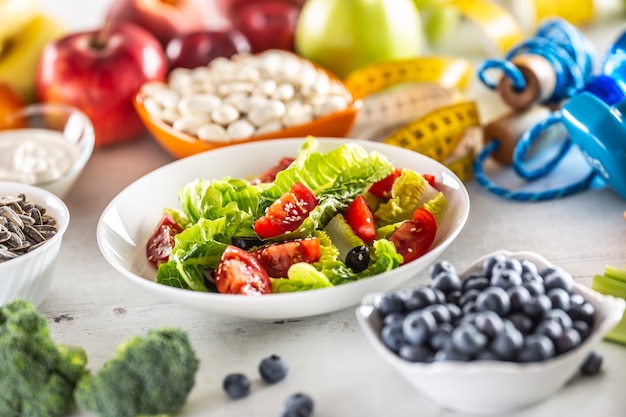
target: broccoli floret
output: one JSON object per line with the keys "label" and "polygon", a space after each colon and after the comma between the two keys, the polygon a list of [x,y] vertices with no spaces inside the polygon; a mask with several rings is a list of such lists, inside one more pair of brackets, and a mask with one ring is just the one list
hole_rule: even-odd
{"label": "broccoli floret", "polygon": [[67,414],[74,405],[73,394],[77,382],[86,372],[87,356],[83,348],[56,345],[51,336],[47,320],[31,303],[20,298],[0,308],[0,417],[59,417]]}
{"label": "broccoli floret", "polygon": [[199,362],[185,332],[175,328],[151,329],[144,338],[136,336],[119,345],[115,353],[102,367],[97,373],[84,375],[78,383],[75,393],[75,400],[78,406],[101,417],[127,417],[169,415],[176,413],[183,407],[188,395],[195,383],[195,376],[199,366]]}

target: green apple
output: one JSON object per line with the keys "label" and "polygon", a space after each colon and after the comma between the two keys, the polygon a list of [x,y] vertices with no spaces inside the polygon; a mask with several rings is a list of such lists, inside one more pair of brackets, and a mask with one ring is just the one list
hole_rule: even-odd
{"label": "green apple", "polygon": [[308,0],[302,7],[296,25],[294,39],[296,53],[326,68],[340,77],[344,77],[356,69],[377,62],[416,57],[420,55],[424,46],[421,20],[418,10],[412,0]]}
{"label": "green apple", "polygon": [[462,14],[456,7],[452,6],[445,0],[413,0],[421,15],[424,26],[425,36],[430,46],[435,46],[455,29],[461,22],[462,18]]}

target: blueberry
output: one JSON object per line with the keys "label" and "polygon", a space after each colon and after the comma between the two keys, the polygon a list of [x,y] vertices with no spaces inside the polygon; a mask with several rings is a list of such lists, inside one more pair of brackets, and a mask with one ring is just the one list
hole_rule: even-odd
{"label": "blueberry", "polygon": [[532,333],[534,326],[534,321],[524,314],[520,312],[516,312],[509,315],[508,318],[513,324],[522,334],[526,335]]}
{"label": "blueberry", "polygon": [[566,311],[570,310],[570,293],[562,288],[553,288],[546,292],[552,303],[553,308],[557,308]]}
{"label": "blueberry", "polygon": [[511,306],[510,305],[510,300],[508,295],[504,289],[500,287],[494,287],[492,286],[482,291],[476,298],[476,307],[477,311],[483,311],[488,310],[496,312],[499,316],[505,316],[509,314]]}
{"label": "blueberry", "polygon": [[573,322],[570,316],[566,312],[562,310],[557,308],[552,309],[547,311],[544,315],[544,319],[551,319],[556,320],[564,330],[573,326]]}
{"label": "blueberry", "polygon": [[429,344],[431,348],[437,351],[443,348],[449,340],[452,332],[454,328],[451,324],[447,323],[442,323],[437,329],[431,336],[429,340]]}
{"label": "blueberry", "polygon": [[226,376],[223,381],[223,388],[227,395],[232,399],[239,399],[244,397],[248,395],[250,391],[251,383],[248,377],[243,374],[239,373],[231,373]]}
{"label": "blueberry", "polygon": [[397,292],[390,292],[385,294],[379,299],[378,308],[379,312],[383,317],[389,314],[394,313],[402,313],[404,310],[404,298],[401,293]]}
{"label": "blueberry", "polygon": [[580,294],[576,293],[572,293],[570,296],[570,308],[577,305],[581,305],[586,302],[585,301],[584,297]]}
{"label": "blueberry", "polygon": [[561,288],[568,292],[571,292],[573,285],[573,279],[571,275],[565,271],[559,268],[554,268],[547,272],[543,271],[540,273],[544,279],[544,284],[546,291],[548,291],[554,288]]}
{"label": "blueberry", "polygon": [[451,321],[455,322],[455,321],[461,317],[463,313],[461,309],[458,305],[450,303],[445,304],[445,305],[448,309],[451,317]]}
{"label": "blueberry", "polygon": [[492,352],[488,350],[484,350],[475,355],[475,360],[487,360],[496,361],[500,359]]}
{"label": "blueberry", "polygon": [[584,362],[581,366],[580,370],[582,374],[587,376],[594,375],[600,372],[602,366],[603,360],[603,356],[596,350],[592,350],[589,354]]}
{"label": "blueberry", "polygon": [[403,336],[402,321],[399,322],[383,326],[381,332],[381,339],[383,344],[389,349],[395,352],[397,352],[401,346],[405,342]]}
{"label": "blueberry", "polygon": [[507,257],[505,255],[501,254],[496,254],[487,258],[483,263],[483,275],[487,277],[488,278],[490,278],[495,265],[500,263],[506,261]]}
{"label": "blueberry", "polygon": [[520,331],[516,327],[511,324],[507,325],[511,321],[505,320],[503,330],[499,333],[496,336],[489,346],[489,350],[495,355],[502,360],[510,361],[514,359],[523,345],[524,341],[524,337]]}
{"label": "blueberry", "polygon": [[418,346],[407,344],[405,344],[400,347],[398,354],[399,356],[404,359],[411,362],[431,362],[434,357],[434,351],[427,346],[423,345]]}
{"label": "blueberry", "polygon": [[547,336],[555,343],[563,333],[564,329],[559,322],[553,319],[543,319],[537,326],[534,333],[541,334]]}
{"label": "blueberry", "polygon": [[443,293],[447,293],[461,289],[461,280],[455,271],[442,271],[434,277],[432,281],[431,286],[443,292]]}
{"label": "blueberry", "polygon": [[592,327],[595,319],[595,307],[590,303],[585,301],[581,304],[572,305],[568,313],[573,320],[581,320],[585,322]]}
{"label": "blueberry", "polygon": [[400,313],[392,313],[387,315],[386,315],[383,320],[383,326],[399,324],[400,326],[404,319],[404,315]]}
{"label": "blueberry", "polygon": [[545,290],[544,285],[542,281],[532,280],[528,280],[524,281],[523,279],[523,283],[522,286],[524,287],[534,296],[542,294],[545,294]]}
{"label": "blueberry", "polygon": [[258,369],[261,376],[264,381],[270,383],[276,383],[282,380],[287,376],[288,370],[288,366],[286,362],[278,355],[273,354],[268,357],[264,358],[259,364]]}
{"label": "blueberry", "polygon": [[523,311],[523,306],[532,298],[530,291],[525,287],[521,285],[516,285],[507,289],[507,294],[509,295],[511,306],[511,311],[514,312]]}
{"label": "blueberry", "polygon": [[533,262],[527,259],[521,259],[520,263],[522,270],[522,274],[527,273],[532,273],[530,274],[538,273],[538,269],[536,264]]}
{"label": "blueberry", "polygon": [[437,326],[436,320],[431,312],[424,310],[418,310],[408,314],[405,318],[402,325],[402,333],[405,341],[410,344],[415,345],[420,345],[429,339],[432,333],[436,330]]}
{"label": "blueberry", "polygon": [[488,277],[478,275],[476,276],[472,276],[465,279],[462,283],[462,291],[466,291],[472,289],[476,290],[481,291],[488,287],[490,281]]}
{"label": "blueberry", "polygon": [[285,409],[282,417],[306,417],[310,416],[313,412],[314,407],[314,403],[312,399],[309,395],[302,393],[298,392],[290,395],[287,399],[285,403]]}
{"label": "blueberry", "polygon": [[447,294],[446,295],[446,302],[448,303],[452,303],[457,304],[462,294],[463,293],[459,290],[455,291],[453,291]]}
{"label": "blueberry", "polygon": [[443,304],[433,304],[424,308],[425,311],[429,311],[433,316],[438,324],[445,322],[451,322],[452,318],[449,308]]}
{"label": "blueberry", "polygon": [[442,291],[436,288],[433,288],[433,291],[435,295],[435,303],[442,304],[444,304],[447,300],[446,294]]}
{"label": "blueberry", "polygon": [[433,361],[437,362],[444,361],[469,361],[473,358],[469,355],[458,351],[453,348],[452,343],[447,343],[443,348],[436,352],[435,357],[434,355]]}
{"label": "blueberry", "polygon": [[412,311],[420,309],[432,304],[436,303],[437,297],[433,289],[427,286],[423,286],[410,290],[406,295],[404,302],[406,311]]}
{"label": "blueberry", "polygon": [[540,319],[546,312],[552,308],[551,302],[548,296],[544,294],[539,294],[532,297],[523,307],[523,312],[528,316],[534,320]]}
{"label": "blueberry", "polygon": [[572,327],[578,331],[580,335],[582,340],[584,340],[590,335],[591,331],[591,329],[589,325],[585,322],[581,320],[574,320],[572,323]]}
{"label": "blueberry", "polygon": [[465,303],[462,308],[463,314],[467,315],[476,312],[476,302],[474,301],[469,301]]}
{"label": "blueberry", "polygon": [[454,349],[455,350],[463,354],[469,355],[473,355],[481,351],[487,346],[488,340],[486,336],[477,329],[475,325],[469,323],[465,323],[455,328],[452,332],[450,340]]}
{"label": "blueberry", "polygon": [[492,273],[491,278],[497,273],[501,271],[513,271],[517,273],[521,277],[523,270],[521,263],[518,259],[514,258],[506,258],[506,259],[495,264],[492,269]]}
{"label": "blueberry", "polygon": [[581,337],[577,330],[573,328],[569,328],[564,330],[561,334],[554,342],[557,354],[561,354],[569,351],[575,348],[580,345],[581,341]]}
{"label": "blueberry", "polygon": [[503,331],[504,324],[500,316],[492,311],[481,311],[476,314],[474,322],[477,329],[486,336],[490,339],[493,339],[499,332]]}
{"label": "blueberry", "polygon": [[521,362],[532,362],[543,361],[554,357],[555,353],[555,348],[553,343],[547,336],[540,334],[532,334],[525,337],[523,346],[518,355],[518,360]]}
{"label": "blueberry", "polygon": [[450,272],[456,274],[456,269],[450,261],[442,260],[431,265],[429,269],[429,273],[430,277],[434,279],[438,275],[442,272]]}
{"label": "blueberry", "polygon": [[463,293],[459,299],[459,303],[458,303],[461,307],[471,301],[475,301],[481,291],[476,289],[469,289]]}

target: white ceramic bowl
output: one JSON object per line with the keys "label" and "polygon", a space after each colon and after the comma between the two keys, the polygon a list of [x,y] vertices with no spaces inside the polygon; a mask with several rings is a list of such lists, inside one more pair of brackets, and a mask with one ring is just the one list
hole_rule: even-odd
{"label": "white ceramic bowl", "polygon": [[27,202],[31,202],[45,207],[46,213],[56,219],[58,229],[55,235],[48,239],[40,246],[31,251],[0,263],[0,305],[6,304],[17,298],[21,298],[29,301],[36,305],[40,304],[47,295],[52,285],[54,272],[63,237],[69,224],[70,218],[68,209],[61,199],[49,191],[36,187],[19,183],[0,181],[0,197],[24,195]]}
{"label": "white ceramic bowl", "polygon": [[[64,160],[74,160],[70,167],[61,175],[46,174],[50,169],[44,168],[35,176],[3,172],[7,167],[0,167],[0,180],[20,182],[47,190],[62,198],[67,194],[83,170],[93,152],[95,141],[93,125],[89,118],[79,110],[69,105],[45,103],[47,104],[31,104],[11,115],[15,129],[0,131],[1,141],[5,138],[15,138],[16,142],[25,139],[38,140],[16,151],[16,157],[11,157],[11,165],[38,167],[52,166],[50,163],[38,162],[44,153],[50,155],[52,151],[45,151],[42,143],[46,141],[57,152],[64,148]],[[2,161],[6,160],[8,165],[8,151],[1,146],[3,154]]]}
{"label": "white ceramic bowl", "polygon": [[[591,334],[579,347],[545,362],[522,363],[490,361],[418,363],[411,363],[401,358],[384,346],[379,336],[381,322],[376,307],[382,293],[366,295],[356,311],[357,319],[367,339],[384,360],[421,393],[445,409],[468,414],[501,415],[538,402],[554,394],[577,373],[590,352],[622,317],[625,303],[623,299],[602,295],[576,282],[573,291],[579,293],[596,308],[596,320]],[[552,264],[534,252],[518,252],[498,251],[508,256],[532,261],[541,269]],[[479,259],[462,274],[462,278],[471,272],[479,272],[486,258],[495,254],[493,253]]]}
{"label": "white ceramic bowl", "polygon": [[[171,287],[155,283],[156,269],[146,260],[145,245],[159,220],[165,207],[179,207],[177,193],[182,186],[199,177],[217,179],[227,176],[244,178],[256,175],[273,165],[283,156],[295,155],[303,144],[304,138],[292,138],[249,143],[222,148],[181,159],[158,169],[131,184],[112,200],[102,214],[97,227],[97,239],[103,255],[117,271],[146,290],[172,302],[208,312],[254,319],[284,319],[322,314],[358,304],[362,297],[369,292],[390,289],[406,281],[426,267],[452,243],[465,225],[469,212],[469,198],[463,183],[446,167],[427,157],[401,148],[374,142],[356,141],[369,150],[377,150],[399,166],[412,168],[418,171],[435,175],[449,202],[438,229],[438,233],[430,251],[419,259],[384,274],[329,288],[293,293],[270,294],[258,297],[198,292]],[[348,139],[320,138],[320,150],[327,151],[345,143]]]}

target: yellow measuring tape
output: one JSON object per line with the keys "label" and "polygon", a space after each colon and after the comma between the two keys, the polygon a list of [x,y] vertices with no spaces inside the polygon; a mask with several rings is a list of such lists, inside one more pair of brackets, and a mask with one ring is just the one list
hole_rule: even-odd
{"label": "yellow measuring tape", "polygon": [[573,25],[578,26],[586,24],[592,21],[595,16],[595,8],[593,0],[533,0],[533,4],[535,12],[535,23],[539,23],[546,18],[558,16],[566,20]]}
{"label": "yellow measuring tape", "polygon": [[423,154],[447,165],[462,179],[471,178],[471,164],[473,153],[464,152],[461,158],[450,159],[463,137],[467,129],[480,125],[476,104],[470,101],[459,102],[460,90],[465,89],[474,72],[473,65],[467,59],[432,56],[373,64],[357,70],[347,76],[343,84],[355,97],[363,99],[363,109],[358,118],[356,137],[364,137],[409,149]]}

